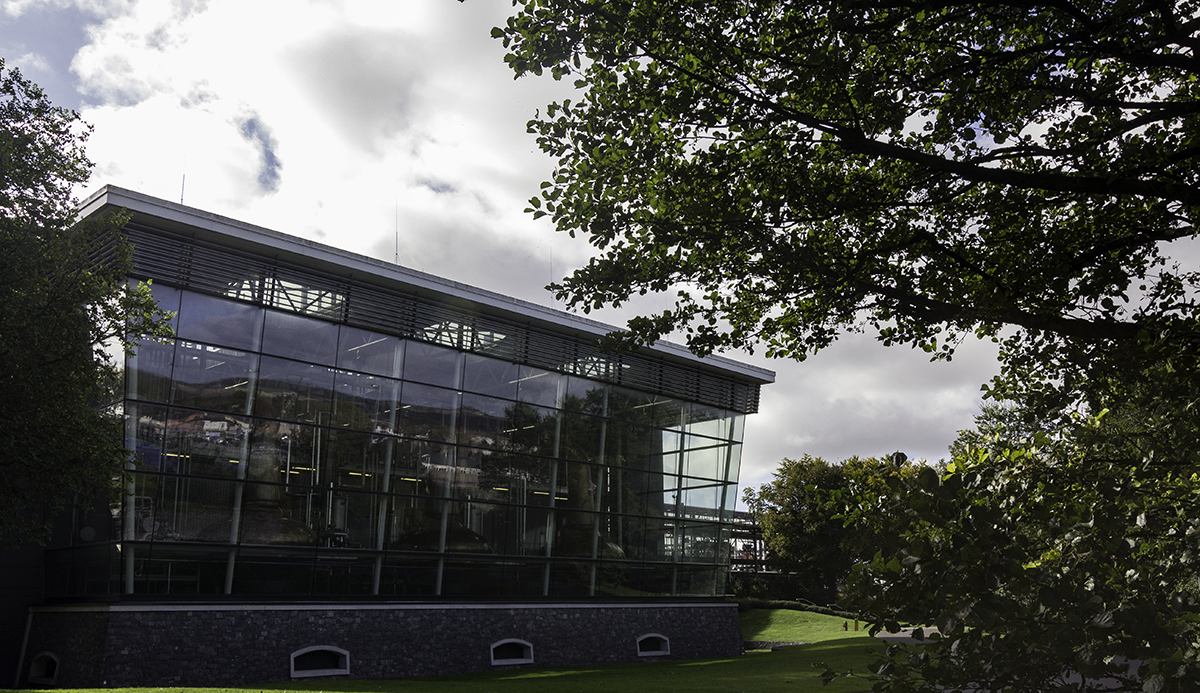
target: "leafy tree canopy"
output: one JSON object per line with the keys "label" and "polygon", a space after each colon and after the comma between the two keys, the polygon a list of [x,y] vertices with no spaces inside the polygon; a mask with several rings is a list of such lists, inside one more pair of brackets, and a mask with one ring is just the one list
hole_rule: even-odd
{"label": "leafy tree canopy", "polygon": [[128,286],[129,248],[113,233],[124,221],[119,217],[77,224],[71,186],[87,181],[91,166],[82,148],[90,129],[71,111],[54,107],[42,91],[0,60],[0,248],[0,412],[0,541],[46,540],[49,516],[73,502],[89,502],[117,480],[129,456],[123,446],[119,417],[102,407],[111,402],[117,371],[108,352],[125,344],[127,325],[134,334],[163,335],[169,331],[146,286]]}
{"label": "leafy tree canopy", "polygon": [[[516,0],[517,13],[492,33],[504,41],[515,75],[549,73],[579,86],[579,99],[552,104],[528,126],[559,165],[529,209],[536,216],[549,215],[560,231],[585,234],[601,253],[552,289],[569,305],[583,310],[622,303],[636,294],[682,288],[673,308],[629,321],[633,339],[648,340],[681,329],[697,353],[764,343],[770,355],[801,359],[831,343],[842,330],[873,330],[885,344],[909,344],[948,359],[958,341],[971,334],[1003,339],[1006,377],[991,385],[998,398],[1034,391],[1044,409],[1062,411],[1127,390],[1129,372],[1155,383],[1148,369],[1194,372],[1197,337],[1196,288],[1200,273],[1172,262],[1178,245],[1196,234],[1200,124],[1197,1],[978,3],[737,0]],[[1171,409],[1195,404],[1198,383],[1176,379]],[[1193,435],[1172,450],[1197,448]]]}
{"label": "leafy tree canopy", "polygon": [[[853,457],[836,465],[808,454],[798,459],[784,459],[775,472],[773,480],[757,489],[747,488],[743,497],[763,532],[771,566],[795,575],[805,598],[824,604],[838,602],[841,586],[855,565],[868,562],[879,552],[892,557],[899,550],[902,534],[908,527],[908,516],[891,513],[884,503],[890,496],[889,490],[905,479],[915,478],[918,468],[899,453],[887,459]],[[853,522],[845,522],[846,515],[852,515]]]}
{"label": "leafy tree canopy", "polygon": [[896,630],[902,622],[934,627],[925,643],[892,646],[873,670],[882,691],[951,690],[1076,691],[1194,691],[1200,676],[1200,483],[1193,469],[1171,465],[1129,464],[1124,450],[1123,422],[1093,418],[1077,427],[1084,435],[1023,433],[992,413],[981,418],[990,440],[977,448],[969,435],[945,474],[929,469],[893,488],[884,502],[889,513],[908,518],[907,531],[897,553],[883,553],[851,575],[848,601],[872,618],[876,628]]}

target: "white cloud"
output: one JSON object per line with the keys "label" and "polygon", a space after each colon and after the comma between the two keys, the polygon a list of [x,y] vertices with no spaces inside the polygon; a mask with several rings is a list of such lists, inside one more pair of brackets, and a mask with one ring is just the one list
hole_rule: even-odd
{"label": "white cloud", "polygon": [[48,72],[53,70],[45,56],[35,53],[27,53],[16,58],[13,62],[15,66],[20,67],[23,71]]}

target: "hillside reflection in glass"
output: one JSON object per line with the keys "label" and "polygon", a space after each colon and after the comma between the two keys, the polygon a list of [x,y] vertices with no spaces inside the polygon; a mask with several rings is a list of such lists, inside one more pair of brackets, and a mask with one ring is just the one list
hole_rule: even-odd
{"label": "hillside reflection in glass", "polygon": [[597,379],[530,367],[488,355],[488,343],[504,336],[473,334],[469,350],[461,349],[463,324],[432,325],[419,339],[406,339],[321,319],[335,308],[310,299],[293,313],[249,300],[236,286],[221,296],[178,289],[154,282],[161,307],[177,312],[177,339],[167,345],[145,341],[127,361],[125,410],[127,443],[136,453],[123,498],[112,510],[109,541],[85,530],[104,524],[96,515],[76,514],[73,549],[51,553],[48,572],[58,594],[238,594],[528,597],[721,595],[728,558],[728,525],[735,499],[744,414],[625,388]]}

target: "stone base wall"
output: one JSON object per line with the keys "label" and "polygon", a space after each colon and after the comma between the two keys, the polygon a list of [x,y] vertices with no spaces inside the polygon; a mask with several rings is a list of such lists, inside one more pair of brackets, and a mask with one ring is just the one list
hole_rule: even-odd
{"label": "stone base wall", "polygon": [[54,658],[54,687],[237,686],[290,680],[292,653],[315,646],[348,652],[349,678],[364,679],[464,673],[500,668],[492,664],[492,644],[513,638],[531,644],[533,662],[518,667],[564,666],[640,660],[637,639],[651,633],[666,639],[670,654],[653,654],[656,658],[704,658],[735,655],[743,652],[736,605],[719,603],[553,604],[520,603],[512,604],[360,604],[288,605],[276,604],[102,605],[91,607],[35,607],[22,660],[21,685],[46,687],[28,680],[31,663],[38,656]]}

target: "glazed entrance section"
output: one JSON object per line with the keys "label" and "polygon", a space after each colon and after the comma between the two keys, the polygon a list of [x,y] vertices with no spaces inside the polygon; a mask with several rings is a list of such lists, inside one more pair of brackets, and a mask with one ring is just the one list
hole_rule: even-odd
{"label": "glazed entrance section", "polygon": [[123,410],[128,448],[135,453],[121,498],[110,507],[76,512],[47,561],[52,596],[277,594],[284,595],[606,596],[715,595],[723,590],[745,412],[621,384],[621,362],[594,352],[544,368],[516,359],[504,333],[445,318],[403,335],[348,324],[345,296],[294,284],[266,299],[260,286],[227,282],[223,292],[189,290],[158,278],[153,287],[161,306],[176,313],[176,339],[168,343],[144,341],[126,362]]}

